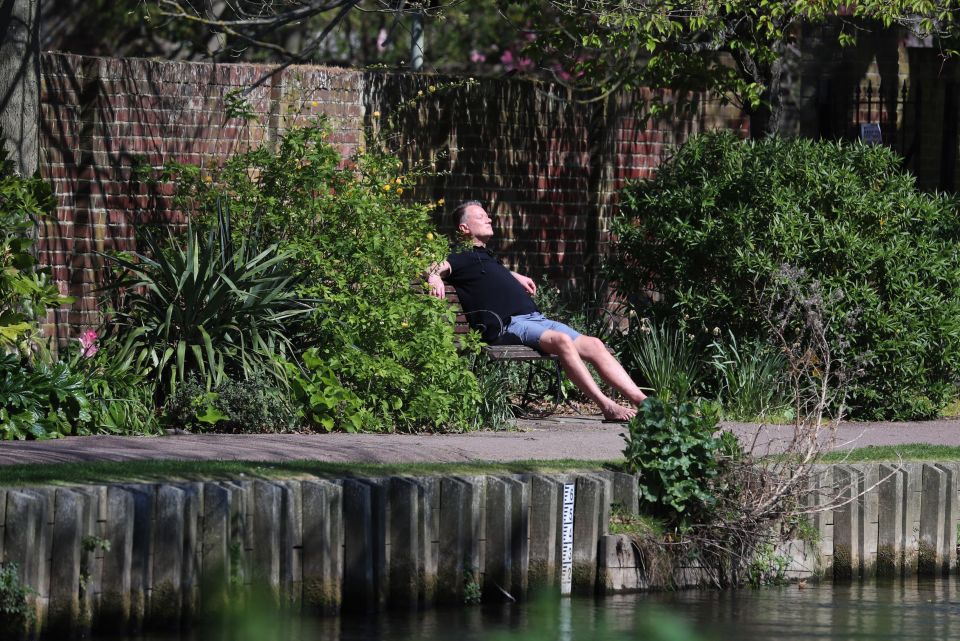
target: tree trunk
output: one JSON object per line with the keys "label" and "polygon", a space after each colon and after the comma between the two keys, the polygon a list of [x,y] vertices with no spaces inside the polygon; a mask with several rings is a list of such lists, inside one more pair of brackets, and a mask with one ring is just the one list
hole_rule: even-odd
{"label": "tree trunk", "polygon": [[757,139],[779,134],[781,130],[785,107],[782,84],[785,70],[785,49],[781,42],[778,58],[767,68],[763,68],[762,73],[767,77],[762,80],[767,88],[763,95],[762,104],[750,113],[750,132],[751,138]]}
{"label": "tree trunk", "polygon": [[0,123],[5,139],[4,145],[8,149],[15,170],[22,175],[33,175],[39,167],[39,33],[39,18],[40,0],[0,0]]}

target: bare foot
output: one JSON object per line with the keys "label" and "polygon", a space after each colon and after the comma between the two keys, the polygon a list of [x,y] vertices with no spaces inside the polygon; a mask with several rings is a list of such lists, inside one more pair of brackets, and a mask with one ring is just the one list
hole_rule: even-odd
{"label": "bare foot", "polygon": [[614,421],[627,421],[637,414],[636,408],[635,409],[622,406],[612,401],[600,407],[605,420]]}

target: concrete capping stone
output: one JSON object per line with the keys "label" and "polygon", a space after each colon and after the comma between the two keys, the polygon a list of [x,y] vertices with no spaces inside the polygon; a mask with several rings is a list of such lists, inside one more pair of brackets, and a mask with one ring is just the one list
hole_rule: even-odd
{"label": "concrete capping stone", "polygon": [[193,621],[198,614],[200,600],[200,589],[199,578],[201,570],[202,556],[201,534],[204,492],[203,483],[193,482],[182,486],[185,500],[184,509],[184,533],[182,562],[183,616],[185,621]]}
{"label": "concrete capping stone", "polygon": [[877,489],[878,499],[878,532],[876,570],[877,576],[888,577],[898,577],[903,575],[905,542],[904,534],[905,494],[905,472],[897,466],[880,464],[878,468],[878,477],[883,479]]}
{"label": "concrete capping stone", "polygon": [[421,485],[414,480],[402,477],[393,477],[388,480],[389,504],[389,603],[393,608],[413,610],[417,608],[424,592],[425,562],[426,546],[423,539],[424,533],[422,526],[423,496]]}
{"label": "concrete capping stone", "polygon": [[289,515],[285,522],[288,532],[286,537],[287,547],[282,559],[281,578],[286,590],[285,602],[296,611],[301,610],[302,587],[303,516],[302,511],[302,484],[298,481],[284,481],[283,486],[288,490],[284,497],[284,510]]}
{"label": "concrete capping stone", "polygon": [[302,601],[305,607],[321,613],[332,614],[339,612],[341,603],[341,580],[344,564],[343,507],[343,488],[336,484],[320,480],[302,482],[303,540],[310,544],[304,546],[302,572]]}
{"label": "concrete capping stone", "polygon": [[102,590],[94,623],[98,631],[121,633],[129,628],[131,612],[131,573],[134,521],[134,499],[132,494],[121,487],[108,486],[106,493],[105,520],[103,537],[110,547],[109,551],[104,557],[102,572]]}
{"label": "concrete capping stone", "polygon": [[254,589],[268,589],[276,600],[278,596],[280,569],[281,493],[281,489],[273,483],[264,481],[254,481],[253,486],[253,510],[252,529],[252,547],[251,566]]}
{"label": "concrete capping stone", "polygon": [[613,473],[608,471],[591,474],[592,477],[598,480],[601,484],[602,497],[600,503],[600,510],[598,516],[598,536],[602,536],[608,533],[609,529],[610,515],[614,500],[614,484]]}
{"label": "concrete capping stone", "polygon": [[289,606],[294,600],[293,586],[294,582],[294,550],[298,537],[296,530],[300,527],[299,508],[299,493],[293,488],[291,482],[279,481],[274,484],[278,491],[279,501],[278,507],[279,517],[273,526],[277,531],[277,594],[280,603]]}
{"label": "concrete capping stone", "polygon": [[99,605],[102,589],[102,572],[105,552],[103,548],[107,490],[106,486],[84,486],[76,489],[82,497],[82,527],[81,574],[84,578],[85,589],[81,589],[80,598],[82,633],[85,634],[91,623],[92,612],[99,611]]}
{"label": "concrete capping stone", "polygon": [[432,604],[436,601],[439,551],[440,480],[436,477],[417,478],[418,490],[421,510],[418,527],[423,548],[424,573],[420,584],[423,592],[419,595],[420,602],[425,606]]}
{"label": "concrete capping stone", "polygon": [[857,499],[860,488],[860,473],[850,466],[835,466],[834,471],[834,480],[837,491],[837,498],[844,503],[834,510],[833,551],[833,577],[838,580],[850,580],[859,576],[861,567],[861,543],[860,536],[861,502]]}
{"label": "concrete capping stone", "polygon": [[639,592],[649,588],[643,561],[637,548],[627,534],[610,534],[599,537],[598,554],[598,592],[605,594],[615,594]]}
{"label": "concrete capping stone", "polygon": [[231,510],[233,495],[229,489],[217,483],[210,482],[203,485],[203,500],[202,523],[199,536],[201,561],[199,581],[204,600],[214,609],[220,609],[226,605],[230,578]]}
{"label": "concrete capping stone", "polygon": [[150,588],[148,607],[148,616],[152,627],[174,629],[180,626],[183,607],[183,570],[186,494],[180,487],[169,485],[161,485],[157,488],[155,500],[155,516],[153,526],[152,582]]}
{"label": "concrete capping stone", "polygon": [[530,486],[528,480],[521,480],[517,478],[509,478],[505,480],[510,487],[511,495],[511,539],[512,555],[511,594],[517,599],[524,599],[528,593],[529,575],[529,516]]}
{"label": "concrete capping stone", "polygon": [[[7,505],[6,516],[9,523],[17,523],[18,527],[6,528],[5,538],[4,563],[13,563],[17,564],[18,578],[22,585],[30,588],[36,592],[40,592],[39,574],[42,561],[38,552],[43,550],[41,530],[46,527],[45,508],[47,503],[35,494],[18,490],[10,490],[7,494]],[[37,594],[30,594],[27,599],[36,614],[41,606]]]}
{"label": "concrete capping stone", "polygon": [[836,490],[834,483],[833,467],[825,465],[816,465],[811,468],[810,485],[810,493],[806,500],[806,504],[817,509],[811,516],[814,527],[817,531],[820,539],[820,562],[821,572],[826,576],[832,576],[833,572],[834,532],[834,511],[828,507],[836,499]]}
{"label": "concrete capping stone", "polygon": [[372,486],[360,480],[347,479],[342,482],[344,542],[342,596],[341,606],[344,611],[367,613],[374,609],[376,601],[376,594],[374,582],[374,547],[372,492]]}
{"label": "concrete capping stone", "polygon": [[851,466],[858,472],[859,480],[859,494],[858,501],[860,509],[859,531],[861,567],[860,577],[867,579],[876,576],[877,549],[878,545],[879,499],[877,488],[879,481],[879,467],[876,463]]}
{"label": "concrete capping stone", "polygon": [[480,490],[474,482],[457,477],[445,477],[440,479],[439,548],[437,578],[437,598],[439,602],[463,604],[468,587],[467,582],[471,582],[470,589],[476,589],[480,571],[478,553],[479,506]]}
{"label": "concrete capping stone", "polygon": [[374,607],[378,610],[385,610],[389,596],[390,537],[389,502],[389,493],[386,479],[367,479],[366,481],[371,487],[372,545],[372,558],[374,581]]}
{"label": "concrete capping stone", "polygon": [[945,538],[946,530],[949,524],[946,513],[948,509],[948,473],[934,464],[922,464],[922,495],[920,509],[920,524],[918,573],[923,576],[937,576],[949,570],[948,562],[949,556],[945,551],[947,544]]}
{"label": "concrete capping stone", "polygon": [[52,531],[52,559],[50,581],[50,597],[46,629],[51,633],[67,636],[75,634],[80,624],[80,595],[82,540],[84,534],[82,494],[68,489],[58,488],[55,495],[54,521]]}
{"label": "concrete capping stone", "polygon": [[250,537],[250,529],[248,491],[250,485],[233,482],[226,482],[222,486],[229,491],[231,496],[230,505],[229,528],[230,532],[228,553],[229,561],[229,574],[231,581],[239,585],[247,585],[250,580],[251,551],[247,544]]}
{"label": "concrete capping stone", "polygon": [[491,477],[486,480],[484,547],[484,564],[482,588],[484,602],[492,602],[516,599],[510,592],[513,572],[512,517],[512,490],[504,479]]}
{"label": "concrete capping stone", "polygon": [[150,561],[153,554],[153,516],[156,485],[131,485],[125,487],[130,493],[133,500],[133,530],[130,571],[131,575],[131,629],[135,632],[143,628],[147,613],[148,596],[152,583],[152,565]]}
{"label": "concrete capping stone", "polygon": [[920,463],[903,463],[906,478],[904,521],[905,550],[904,573],[908,575],[914,575],[918,573],[919,565],[920,526],[920,516],[923,486],[922,481],[922,467]]}
{"label": "concrete capping stone", "polygon": [[561,484],[552,477],[541,475],[533,475],[530,480],[529,533],[529,587],[534,588],[556,585],[558,578],[557,555],[558,551],[557,540],[558,516],[562,499]]}
{"label": "concrete capping stone", "polygon": [[958,487],[960,487],[960,465],[954,462],[947,463],[937,463],[937,467],[945,472],[947,485],[946,492],[946,508],[944,514],[945,524],[943,558],[944,566],[943,573],[947,574],[953,569],[957,567],[957,542],[960,531],[960,509],[957,504],[958,496]]}
{"label": "concrete capping stone", "polygon": [[624,514],[631,515],[637,515],[639,512],[639,501],[640,497],[637,477],[631,474],[620,472],[612,472],[612,499],[611,506],[617,506],[620,511]]}
{"label": "concrete capping stone", "polygon": [[606,498],[605,485],[602,480],[592,476],[578,476],[575,481],[576,491],[574,513],[574,525],[572,589],[574,593],[593,594],[596,588],[598,543],[601,532],[600,525],[604,513],[609,511],[609,502]]}

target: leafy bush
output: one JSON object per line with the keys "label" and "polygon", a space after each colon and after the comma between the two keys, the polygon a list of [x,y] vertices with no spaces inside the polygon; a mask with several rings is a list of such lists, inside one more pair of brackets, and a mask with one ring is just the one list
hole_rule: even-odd
{"label": "leafy bush", "polygon": [[479,395],[476,381],[454,347],[453,316],[445,303],[423,294],[414,287],[431,263],[445,258],[448,244],[432,230],[431,207],[403,201],[402,192],[411,186],[416,176],[400,174],[400,160],[372,148],[346,164],[328,140],[329,126],[321,120],[311,126],[288,130],[275,149],[265,147],[230,158],[212,181],[195,166],[173,167],[171,175],[178,183],[181,203],[201,220],[211,220],[217,200],[229,194],[237,233],[241,238],[256,229],[294,255],[301,278],[300,295],[323,301],[309,321],[307,336],[300,346],[304,354],[294,386],[309,420],[324,429],[379,430],[462,429],[471,425]]}
{"label": "leafy bush", "polygon": [[50,364],[42,362],[27,366],[17,354],[0,354],[0,439],[52,438],[85,432],[84,427],[91,421],[90,404],[85,392],[85,380],[81,375],[71,372],[68,364],[61,361]]}
{"label": "leafy bush", "polygon": [[[949,196],[920,193],[894,153],[884,147],[770,138],[742,143],[729,133],[693,137],[660,169],[655,180],[631,185],[623,191],[621,215],[614,227],[620,241],[612,252],[611,275],[625,292],[638,293],[653,287],[662,297],[653,307],[658,319],[674,319],[684,332],[700,333],[714,326],[733,333],[739,340],[766,339],[767,320],[759,302],[781,266],[787,265],[828,292],[839,292],[826,316],[838,325],[827,328],[833,354],[849,365],[864,366],[864,375],[853,382],[848,399],[855,418],[913,419],[933,416],[952,398],[960,372],[960,261],[956,250],[960,232],[956,202]],[[858,321],[854,330],[840,324],[852,316]]]}
{"label": "leafy bush", "polygon": [[214,389],[208,390],[204,382],[194,373],[180,384],[165,406],[165,421],[171,427],[198,432],[269,433],[286,431],[293,426],[293,411],[284,392],[264,379],[233,380],[228,378],[220,382]]}
{"label": "leafy bush", "polygon": [[[15,349],[26,353],[40,338],[40,324],[46,315],[47,308],[73,302],[71,298],[60,296],[56,286],[48,280],[48,270],[37,268],[37,261],[32,251],[37,223],[52,211],[54,204],[51,188],[43,181],[36,178],[24,178],[16,174],[5,147],[0,144],[0,349]],[[0,143],[3,138],[0,131]]]}
{"label": "leafy bush", "polygon": [[234,376],[253,378],[266,374],[285,381],[285,371],[275,358],[289,353],[295,317],[307,311],[297,298],[295,275],[288,268],[290,255],[271,246],[261,250],[254,241],[245,238],[234,248],[227,218],[222,215],[203,243],[191,225],[182,239],[171,233],[165,245],[148,233],[144,235],[146,251],[133,257],[113,256],[109,258],[122,272],[113,287],[120,295],[112,323],[119,328],[117,341],[135,343],[135,363],[150,370],[157,398],[161,404],[191,372],[199,374],[209,389]]}
{"label": "leafy bush", "polygon": [[731,435],[714,436],[718,421],[716,408],[712,404],[700,401],[665,402],[652,396],[641,405],[639,413],[629,422],[624,453],[627,467],[632,472],[638,474],[641,499],[654,514],[680,516],[708,508],[714,500],[710,487],[711,480],[717,476],[720,463],[720,455],[734,447],[735,438]]}

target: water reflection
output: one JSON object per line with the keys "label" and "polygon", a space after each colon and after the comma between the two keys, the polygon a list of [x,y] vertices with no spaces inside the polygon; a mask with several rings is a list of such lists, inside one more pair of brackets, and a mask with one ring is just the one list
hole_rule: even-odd
{"label": "water reflection", "polygon": [[524,604],[438,609],[419,613],[337,618],[303,621],[257,613],[256,607],[247,607],[243,615],[215,633],[209,628],[178,638],[151,636],[138,641],[392,641],[428,639],[432,641],[629,641],[808,641],[845,639],[923,641],[960,637],[960,624],[953,621],[960,612],[955,576],[948,579],[925,581],[912,580],[799,586],[721,591],[707,590],[611,597],[597,600],[584,598],[562,600],[553,595]]}

